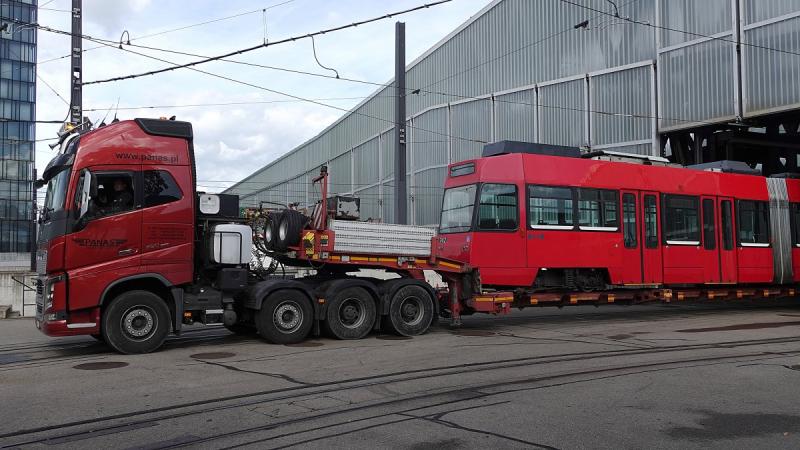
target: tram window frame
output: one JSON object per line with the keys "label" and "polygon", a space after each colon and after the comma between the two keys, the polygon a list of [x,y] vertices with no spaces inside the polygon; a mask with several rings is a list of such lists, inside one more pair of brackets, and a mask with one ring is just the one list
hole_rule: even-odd
{"label": "tram window frame", "polygon": [[[671,194],[664,194],[662,197],[662,233],[664,245],[686,245],[699,246],[701,242],[701,228],[700,199],[698,196],[694,196]],[[688,223],[685,211],[694,211],[694,230],[690,227],[685,227]],[[689,201],[694,205],[690,206],[677,206],[673,203],[677,201]],[[678,219],[679,217],[684,226],[682,229],[675,226],[678,221],[671,219]],[[681,235],[676,236],[674,235],[681,232]]]}
{"label": "tram window frame", "polygon": [[[527,229],[554,230],[575,230],[577,206],[575,190],[567,186],[529,185],[527,187]],[[556,200],[556,214],[558,219],[558,223],[538,223],[534,224],[532,221],[536,215],[534,213],[534,208],[546,209],[552,209],[552,206],[542,205],[533,205],[533,199]],[[561,220],[562,214],[566,220],[567,213],[571,219],[569,222]],[[560,202],[569,202],[569,206],[564,205]],[[562,194],[569,191],[569,197]],[[560,195],[552,195],[556,192],[560,193]]]}
{"label": "tram window frame", "polygon": [[[739,247],[771,247],[771,236],[769,210],[769,202],[758,200],[737,200],[736,211],[737,220],[736,221],[736,231],[737,243]],[[742,217],[751,211],[755,214],[761,214],[758,223],[765,228],[758,236],[758,240],[756,240],[756,235],[755,228],[756,222],[753,222],[754,227],[752,239],[749,237],[744,240],[742,236],[742,232],[750,232],[750,230],[745,230],[742,226],[746,224]]]}
{"label": "tram window frame", "polygon": [[734,237],[733,214],[733,205],[731,200],[722,200],[720,205],[721,223],[722,241],[723,249],[729,251],[734,249]]}
{"label": "tram window frame", "polygon": [[[518,189],[515,184],[501,183],[485,183],[480,185],[480,189],[477,200],[476,231],[503,232],[516,232],[519,228],[519,198]],[[498,198],[504,198],[513,199],[513,204],[490,203],[485,202],[484,195],[488,194],[488,189],[509,188],[513,189],[513,195],[495,195],[495,200]],[[494,212],[498,215],[484,217],[488,219],[495,218],[495,227],[485,227],[483,211],[485,211],[484,207],[494,207]],[[514,212],[513,218],[505,219],[500,219],[499,215],[500,209],[510,209]],[[502,227],[503,220],[508,221],[513,219],[513,228]]]}
{"label": "tram window frame", "polygon": [[[658,233],[659,226],[658,213],[658,200],[655,194],[646,194],[644,197],[644,204],[643,211],[645,230],[645,235],[644,239],[645,243],[645,248],[652,249],[657,249],[659,244]],[[648,224],[652,224],[652,227],[648,228]],[[650,206],[652,206],[652,211],[650,211]]]}
{"label": "tram window frame", "polygon": [[625,248],[634,249],[638,247],[638,235],[637,212],[637,203],[636,195],[629,193],[623,193],[622,198],[622,213],[623,239]]}
{"label": "tram window frame", "polygon": [[702,201],[702,214],[703,236],[703,241],[704,249],[709,250],[716,250],[716,229],[715,204],[714,199],[708,198],[704,198]]}
{"label": "tram window frame", "polygon": [[[579,229],[583,231],[593,231],[616,232],[620,231],[620,211],[619,192],[615,190],[588,188],[576,188],[576,200],[577,212],[576,219]],[[598,223],[588,222],[583,222],[582,211],[590,211],[598,214]],[[597,202],[597,209],[590,209],[583,207],[584,203]],[[609,212],[613,212],[614,215],[613,220],[608,220]]]}

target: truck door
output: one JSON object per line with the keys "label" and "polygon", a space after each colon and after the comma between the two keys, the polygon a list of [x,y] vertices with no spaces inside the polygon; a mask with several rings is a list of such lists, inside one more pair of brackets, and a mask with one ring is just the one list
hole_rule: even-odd
{"label": "truck door", "polygon": [[641,192],[641,207],[643,220],[641,221],[642,237],[642,259],[643,283],[648,284],[658,284],[663,283],[662,255],[661,240],[659,229],[661,211],[660,208],[659,194],[655,192]]}
{"label": "truck door", "polygon": [[639,212],[641,208],[638,203],[638,192],[634,191],[622,191],[622,229],[623,233],[622,268],[622,281],[626,284],[639,284],[643,282],[643,276],[642,243],[640,228],[638,224],[641,220]]}
{"label": "truck door", "polygon": [[719,256],[720,264],[720,282],[731,284],[737,283],[737,258],[734,241],[734,233],[735,227],[733,209],[733,198],[717,197],[719,232],[718,230],[720,254]]}
{"label": "truck door", "polygon": [[143,190],[142,219],[142,265],[145,271],[159,273],[175,284],[190,282],[192,277],[194,208],[191,190],[191,175],[189,166],[156,166],[142,165]]}
{"label": "truck door", "polygon": [[[138,273],[140,264],[142,215],[140,207],[141,201],[141,190],[136,180],[136,172],[130,170],[129,166],[115,170],[113,166],[104,166],[103,170],[93,171],[96,181],[96,191],[89,202],[89,212],[84,218],[73,225],[73,232],[66,237],[65,258],[70,292],[68,306],[69,310],[96,307],[103,290],[114,280]],[[76,182],[80,186],[84,177],[89,176],[90,171],[85,171]]]}
{"label": "truck door", "polygon": [[704,280],[705,283],[720,283],[720,252],[718,242],[718,221],[716,212],[716,199],[712,197],[701,196],[702,242],[702,253]]}

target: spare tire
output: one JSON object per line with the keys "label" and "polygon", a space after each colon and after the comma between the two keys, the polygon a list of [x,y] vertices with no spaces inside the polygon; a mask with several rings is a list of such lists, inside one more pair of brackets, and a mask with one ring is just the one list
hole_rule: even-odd
{"label": "spare tire", "polygon": [[283,211],[277,221],[275,249],[279,251],[284,251],[291,247],[298,245],[301,239],[301,233],[309,219],[304,215],[294,210],[286,210]]}
{"label": "spare tire", "polygon": [[278,225],[277,223],[281,213],[270,212],[266,216],[264,220],[264,240],[267,250],[276,250],[277,231]]}

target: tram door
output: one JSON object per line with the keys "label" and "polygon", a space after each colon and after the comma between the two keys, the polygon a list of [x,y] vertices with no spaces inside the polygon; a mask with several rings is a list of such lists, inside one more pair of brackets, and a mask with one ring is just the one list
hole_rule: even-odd
{"label": "tram door", "polygon": [[645,284],[659,284],[663,283],[663,269],[660,227],[661,203],[657,192],[640,192],[640,206],[642,221],[641,219],[642,251],[642,268],[643,278],[642,282]]}
{"label": "tram door", "polygon": [[718,217],[716,213],[716,197],[711,197],[701,196],[702,245],[702,253],[703,281],[706,283],[719,283],[721,278],[720,269],[720,254],[718,233],[719,223]]}
{"label": "tram door", "polygon": [[659,284],[663,282],[663,277],[661,244],[659,232],[659,206],[658,193],[653,192],[629,191],[622,191],[623,252],[624,258],[623,283],[628,284]]}
{"label": "tram door", "polygon": [[725,197],[717,197],[718,223],[718,233],[719,248],[720,282],[729,284],[737,282],[737,256],[734,241],[734,229],[735,231],[733,208],[733,199]]}

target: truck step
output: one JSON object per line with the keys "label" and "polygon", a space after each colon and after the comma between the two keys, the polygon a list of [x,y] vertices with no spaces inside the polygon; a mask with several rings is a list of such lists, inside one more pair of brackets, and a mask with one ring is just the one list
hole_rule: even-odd
{"label": "truck step", "polygon": [[11,306],[9,305],[0,305],[0,319],[10,318],[9,317],[9,316],[11,312]]}

